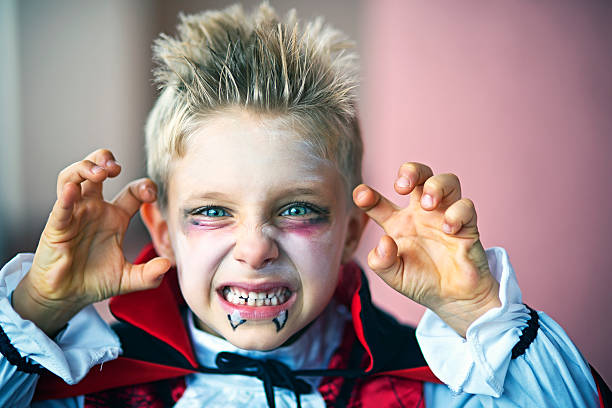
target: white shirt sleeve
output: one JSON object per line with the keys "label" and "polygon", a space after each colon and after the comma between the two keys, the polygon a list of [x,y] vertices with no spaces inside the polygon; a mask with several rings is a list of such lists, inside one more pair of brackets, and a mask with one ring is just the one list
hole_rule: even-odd
{"label": "white shirt sleeve", "polygon": [[491,271],[500,284],[500,307],[491,309],[471,324],[466,333],[466,339],[460,336],[432,311],[427,310],[417,328],[417,339],[427,363],[437,377],[447,385],[427,383],[425,387],[425,398],[428,406],[441,407],[499,406],[508,407],[536,406],[540,407],[555,406],[589,407],[598,405],[597,389],[588,365],[562,328],[544,313],[538,311],[539,327],[536,337],[523,354],[515,359],[511,359],[511,353],[529,319],[529,311],[522,302],[522,295],[505,249],[493,248],[486,251]]}
{"label": "white shirt sleeve", "polygon": [[[98,314],[91,305],[83,309],[70,320],[67,326],[55,339],[51,339],[32,322],[21,318],[11,306],[10,296],[17,285],[30,269],[33,258],[33,254],[19,254],[0,270],[0,327],[20,356],[33,363],[41,365],[64,380],[67,384],[74,384],[80,381],[93,366],[116,358],[121,351],[119,339]],[[39,375],[17,370],[4,355],[0,355],[0,406],[29,406]]]}

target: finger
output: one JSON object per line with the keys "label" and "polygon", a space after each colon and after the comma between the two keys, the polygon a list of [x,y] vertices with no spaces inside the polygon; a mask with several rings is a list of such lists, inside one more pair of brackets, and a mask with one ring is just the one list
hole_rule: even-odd
{"label": "finger", "polygon": [[120,164],[116,161],[115,157],[111,151],[107,149],[99,149],[87,155],[86,159],[91,161],[102,167],[104,167],[107,171],[108,177],[115,177],[120,174],[121,168]]}
{"label": "finger", "polygon": [[353,189],[353,199],[356,205],[361,209],[381,227],[385,228],[384,224],[399,208],[394,204],[375,190],[364,184],[362,184]]}
{"label": "finger", "polygon": [[[110,150],[106,149],[99,149],[87,155],[86,159],[95,163],[99,166],[105,168],[108,178],[116,177],[121,172],[121,166],[116,161],[114,156]],[[89,181],[85,181],[82,186],[83,196],[89,196],[102,197],[102,183],[94,183]]]}
{"label": "finger", "polygon": [[477,223],[477,216],[474,204],[469,198],[464,198],[452,204],[445,212],[444,217],[444,222],[442,228],[444,232],[451,235],[459,233],[464,228],[476,227]]}
{"label": "finger", "polygon": [[441,204],[447,206],[452,204],[461,198],[461,188],[459,180],[456,175],[447,173],[448,174],[439,174],[431,177],[425,181],[423,188],[423,192],[420,199],[422,208],[426,210],[434,210]]}
{"label": "finger", "polygon": [[396,192],[403,195],[408,194],[417,186],[424,184],[426,180],[433,176],[433,172],[430,167],[420,163],[414,162],[403,163],[398,170],[398,177],[396,180],[394,185]]}
{"label": "finger", "polygon": [[370,268],[387,282],[391,283],[397,274],[401,269],[401,260],[398,256],[398,249],[397,245],[393,239],[387,235],[384,235],[379,241],[377,247],[371,250],[368,255],[367,261]]}
{"label": "finger", "polygon": [[107,176],[106,170],[89,160],[83,160],[73,164],[62,170],[58,176],[57,187],[57,197],[59,198],[65,184],[70,183],[78,184],[79,185],[85,181],[90,181],[94,183],[101,183]]}
{"label": "finger", "polygon": [[167,258],[157,257],[144,264],[139,264],[135,265],[126,262],[122,277],[120,293],[125,293],[149,289],[159,286],[165,274],[171,268],[171,263]]}
{"label": "finger", "polygon": [[137,180],[133,181],[124,187],[115,198],[112,203],[122,209],[131,217],[138,211],[142,203],[155,201],[157,197],[157,190],[154,182],[147,178]]}
{"label": "finger", "polygon": [[74,209],[74,205],[79,199],[81,194],[79,185],[74,183],[66,183],[64,186],[58,199],[55,203],[50,215],[48,225],[55,230],[63,230],[68,226],[72,218],[72,214]]}

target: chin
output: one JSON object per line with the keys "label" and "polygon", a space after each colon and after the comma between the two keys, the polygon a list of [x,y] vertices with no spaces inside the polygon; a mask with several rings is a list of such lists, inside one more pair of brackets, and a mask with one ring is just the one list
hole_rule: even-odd
{"label": "chin", "polygon": [[223,335],[225,339],[237,347],[246,350],[269,351],[277,348],[284,344],[294,333],[289,327],[285,327],[281,331],[277,332],[273,324],[254,324],[250,321],[238,327],[235,331],[229,328],[223,331]]}

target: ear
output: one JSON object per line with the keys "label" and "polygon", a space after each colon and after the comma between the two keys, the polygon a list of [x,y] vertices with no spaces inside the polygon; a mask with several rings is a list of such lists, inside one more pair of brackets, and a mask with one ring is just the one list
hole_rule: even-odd
{"label": "ear", "polygon": [[154,248],[159,255],[170,260],[174,267],[176,264],[174,253],[169,236],[168,225],[166,220],[156,203],[143,203],[140,208],[140,214],[143,221],[148,230],[153,242]]}
{"label": "ear", "polygon": [[360,241],[362,235],[369,218],[365,212],[353,205],[350,211],[347,232],[344,245],[342,257],[342,265],[351,261]]}

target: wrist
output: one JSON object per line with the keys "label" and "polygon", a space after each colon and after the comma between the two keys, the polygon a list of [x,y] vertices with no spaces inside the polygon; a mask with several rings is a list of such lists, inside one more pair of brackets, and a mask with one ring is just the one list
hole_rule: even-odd
{"label": "wrist", "polygon": [[499,298],[499,283],[494,278],[490,288],[483,294],[473,299],[467,300],[459,300],[451,302],[432,310],[450,327],[461,336],[465,338],[467,330],[473,322],[490,310],[501,306],[501,302]]}
{"label": "wrist", "polygon": [[27,283],[26,276],[19,284],[12,293],[12,305],[14,310],[25,320],[30,320],[50,338],[54,338],[75,314],[79,312],[84,306],[68,301],[45,299],[38,295],[35,289],[31,288]]}

